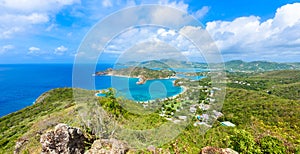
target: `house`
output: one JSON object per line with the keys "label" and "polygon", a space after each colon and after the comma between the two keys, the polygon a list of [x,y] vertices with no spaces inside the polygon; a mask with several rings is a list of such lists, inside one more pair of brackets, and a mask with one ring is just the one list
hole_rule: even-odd
{"label": "house", "polygon": [[222,126],[235,127],[235,124],[232,123],[228,121],[223,121],[225,122],[221,122],[221,124]]}
{"label": "house", "polygon": [[178,116],[178,119],[185,121],[187,121],[187,116]]}
{"label": "house", "polygon": [[[200,110],[201,109],[204,110],[208,110],[210,107],[210,105],[202,103],[199,105]],[[202,102],[203,102],[203,101],[202,100]]]}
{"label": "house", "polygon": [[197,120],[201,121],[205,121],[209,119],[209,115],[207,114],[204,114],[200,115],[196,115]]}
{"label": "house", "polygon": [[208,123],[202,122],[196,122],[193,124],[195,127],[200,125],[208,127],[212,127],[213,126],[206,124]]}
{"label": "house", "polygon": [[197,110],[197,109],[195,105],[194,105],[190,106],[189,112],[190,111],[191,113],[195,113]]}

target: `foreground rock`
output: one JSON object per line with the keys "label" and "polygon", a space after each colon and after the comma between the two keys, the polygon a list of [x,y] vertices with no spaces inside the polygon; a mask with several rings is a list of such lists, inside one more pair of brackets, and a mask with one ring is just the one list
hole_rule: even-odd
{"label": "foreground rock", "polygon": [[201,150],[200,154],[237,154],[239,153],[229,148],[224,148],[226,149],[221,148],[209,147],[205,147]]}
{"label": "foreground rock", "polygon": [[87,154],[124,154],[128,152],[129,150],[129,148],[127,144],[121,141],[114,139],[102,139],[100,140],[96,140],[92,145],[91,149],[90,149],[84,153]]}
{"label": "foreground rock", "polygon": [[81,130],[80,129],[71,127],[65,124],[59,124],[55,127],[54,131],[47,132],[47,133],[42,135],[40,141],[42,144],[42,154],[79,154],[84,153],[85,147],[85,143],[86,139]]}

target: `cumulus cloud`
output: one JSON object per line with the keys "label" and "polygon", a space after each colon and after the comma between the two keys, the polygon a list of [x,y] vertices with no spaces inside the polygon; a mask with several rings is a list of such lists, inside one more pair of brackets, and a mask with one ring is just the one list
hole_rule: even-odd
{"label": "cumulus cloud", "polygon": [[35,55],[39,54],[40,52],[40,48],[32,46],[32,48],[31,46],[28,50],[28,54]]}
{"label": "cumulus cloud", "polygon": [[0,39],[11,38],[15,33],[24,32],[29,29],[32,25],[43,24],[48,23],[53,15],[64,6],[73,4],[80,3],[80,0],[49,0],[45,1],[39,0],[0,0],[0,25],[1,23],[0,32]]}
{"label": "cumulus cloud", "polygon": [[0,38],[9,38],[15,33],[24,31],[25,29],[31,25],[46,23],[49,21],[49,17],[47,15],[38,13],[33,13],[31,14],[26,15],[20,14],[6,14],[0,15],[0,22],[2,26],[0,28]]}
{"label": "cumulus cloud", "polygon": [[57,47],[54,52],[54,54],[58,55],[62,55],[69,49],[67,48],[62,45],[62,46]]}
{"label": "cumulus cloud", "polygon": [[185,12],[187,12],[188,8],[188,4],[186,4],[182,1],[176,2],[177,1],[172,1],[172,2],[168,0],[160,0],[158,3],[158,4],[167,6],[175,8]]}
{"label": "cumulus cloud", "polygon": [[[190,40],[183,36],[178,32],[172,29],[161,28],[157,27],[153,27],[137,27],[124,32],[117,37],[112,40],[106,47],[104,51],[105,55],[108,53],[113,55],[124,57],[121,59],[126,60],[126,56],[128,61],[134,61],[132,60],[139,61],[148,59],[163,59],[170,58],[177,59],[184,58],[191,59],[191,57],[202,57],[199,51]],[[189,32],[194,28],[194,30],[199,29],[198,27],[184,27],[181,31]]]}
{"label": "cumulus cloud", "polygon": [[63,6],[68,5],[70,5],[76,3],[80,3],[80,0],[39,0],[0,0],[0,7],[6,8],[6,9],[22,11],[27,12],[36,12],[36,11],[40,12],[51,11],[56,10]]}
{"label": "cumulus cloud", "polygon": [[214,39],[217,45],[224,54],[228,54],[232,55],[236,54],[236,56],[247,56],[250,58],[257,58],[258,55],[264,55],[273,56],[273,58],[286,58],[290,55],[294,55],[295,53],[300,56],[300,35],[299,31],[300,27],[300,14],[298,13],[300,9],[300,3],[294,3],[285,5],[277,9],[274,18],[269,19],[265,21],[261,21],[260,17],[256,16],[241,17],[237,18],[232,21],[215,21],[206,23],[206,28]]}
{"label": "cumulus cloud", "polygon": [[125,51],[119,56],[118,61],[122,63],[128,61],[144,61],[162,59],[182,59],[185,57],[182,53],[172,46],[165,42],[159,41],[144,41],[146,42],[141,42],[136,44],[127,50]]}

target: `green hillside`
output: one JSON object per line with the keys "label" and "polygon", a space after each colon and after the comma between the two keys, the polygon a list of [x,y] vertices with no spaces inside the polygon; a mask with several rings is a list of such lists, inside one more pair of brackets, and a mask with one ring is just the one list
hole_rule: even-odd
{"label": "green hillside", "polygon": [[[259,61],[247,62],[239,60],[231,60],[233,61],[224,62],[225,68],[227,71],[234,72],[263,72],[267,71],[284,70],[299,70],[300,68],[300,63],[279,63],[275,62]],[[125,66],[128,67],[134,67],[139,66],[137,67],[156,68],[196,68],[207,69],[208,67],[209,66],[205,63],[197,62],[192,62],[180,61],[168,59],[164,59],[160,60],[153,60],[141,62],[129,62],[122,64],[117,64],[116,67],[120,67],[121,65],[121,68]]]}
{"label": "green hillside", "polygon": [[240,88],[248,90],[253,90],[260,91],[274,95],[284,98],[296,100],[300,100],[300,88],[299,84],[300,78],[300,71],[298,70],[283,70],[279,71],[273,71],[262,73],[242,73],[238,74],[234,73],[229,73],[228,76],[230,77],[230,81],[228,82],[227,86],[234,88]]}
{"label": "green hillside", "polygon": [[[300,101],[294,90],[299,87],[299,77],[300,71],[274,71],[274,72],[250,74],[245,73],[233,74],[228,75],[229,80],[226,98],[221,111],[225,115],[217,120],[221,121],[230,121],[236,125],[236,127],[229,127],[221,126],[218,121],[203,135],[199,128],[189,124],[182,133],[173,140],[160,146],[165,152],[178,153],[198,153],[204,146],[211,146],[223,148],[229,147],[241,153],[295,153],[300,152]],[[0,153],[12,153],[15,147],[16,141],[23,142],[22,149],[22,153],[39,153],[41,149],[39,141],[41,135],[54,127],[57,123],[65,123],[69,125],[81,128],[88,137],[92,140],[98,137],[93,133],[89,127],[82,123],[78,115],[78,111],[85,106],[76,104],[73,99],[73,90],[69,88],[61,88],[52,90],[42,95],[35,104],[19,111],[0,118]],[[135,113],[130,113],[120,102],[130,105],[138,110],[141,110],[140,106],[136,106],[126,101],[117,101],[113,94],[101,99],[94,97],[94,91],[80,90],[79,100],[88,104],[92,102],[98,102],[125,127],[135,129],[144,129],[155,128],[167,121],[155,113],[149,114],[146,112],[142,116]],[[273,87],[279,90],[269,90]],[[141,149],[140,152],[146,152],[146,150]]]}
{"label": "green hillside", "polygon": [[231,71],[244,71],[261,72],[265,71],[282,70],[289,70],[300,69],[298,68],[296,62],[294,65],[285,63],[280,63],[272,62],[260,61],[246,62],[239,60],[234,60],[225,63],[226,70]]}

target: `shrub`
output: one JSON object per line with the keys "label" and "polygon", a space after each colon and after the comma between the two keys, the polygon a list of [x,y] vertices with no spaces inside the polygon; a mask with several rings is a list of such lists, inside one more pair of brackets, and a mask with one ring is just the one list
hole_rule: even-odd
{"label": "shrub", "polygon": [[260,146],[263,153],[268,154],[276,153],[277,154],[285,153],[285,148],[282,141],[274,137],[270,136],[267,136],[263,137],[260,141]]}
{"label": "shrub", "polygon": [[235,129],[234,132],[234,134],[230,136],[230,140],[231,140],[230,144],[231,148],[241,153],[251,154],[254,153],[260,153],[260,149],[256,144],[253,136],[248,132],[244,130],[240,129]]}

